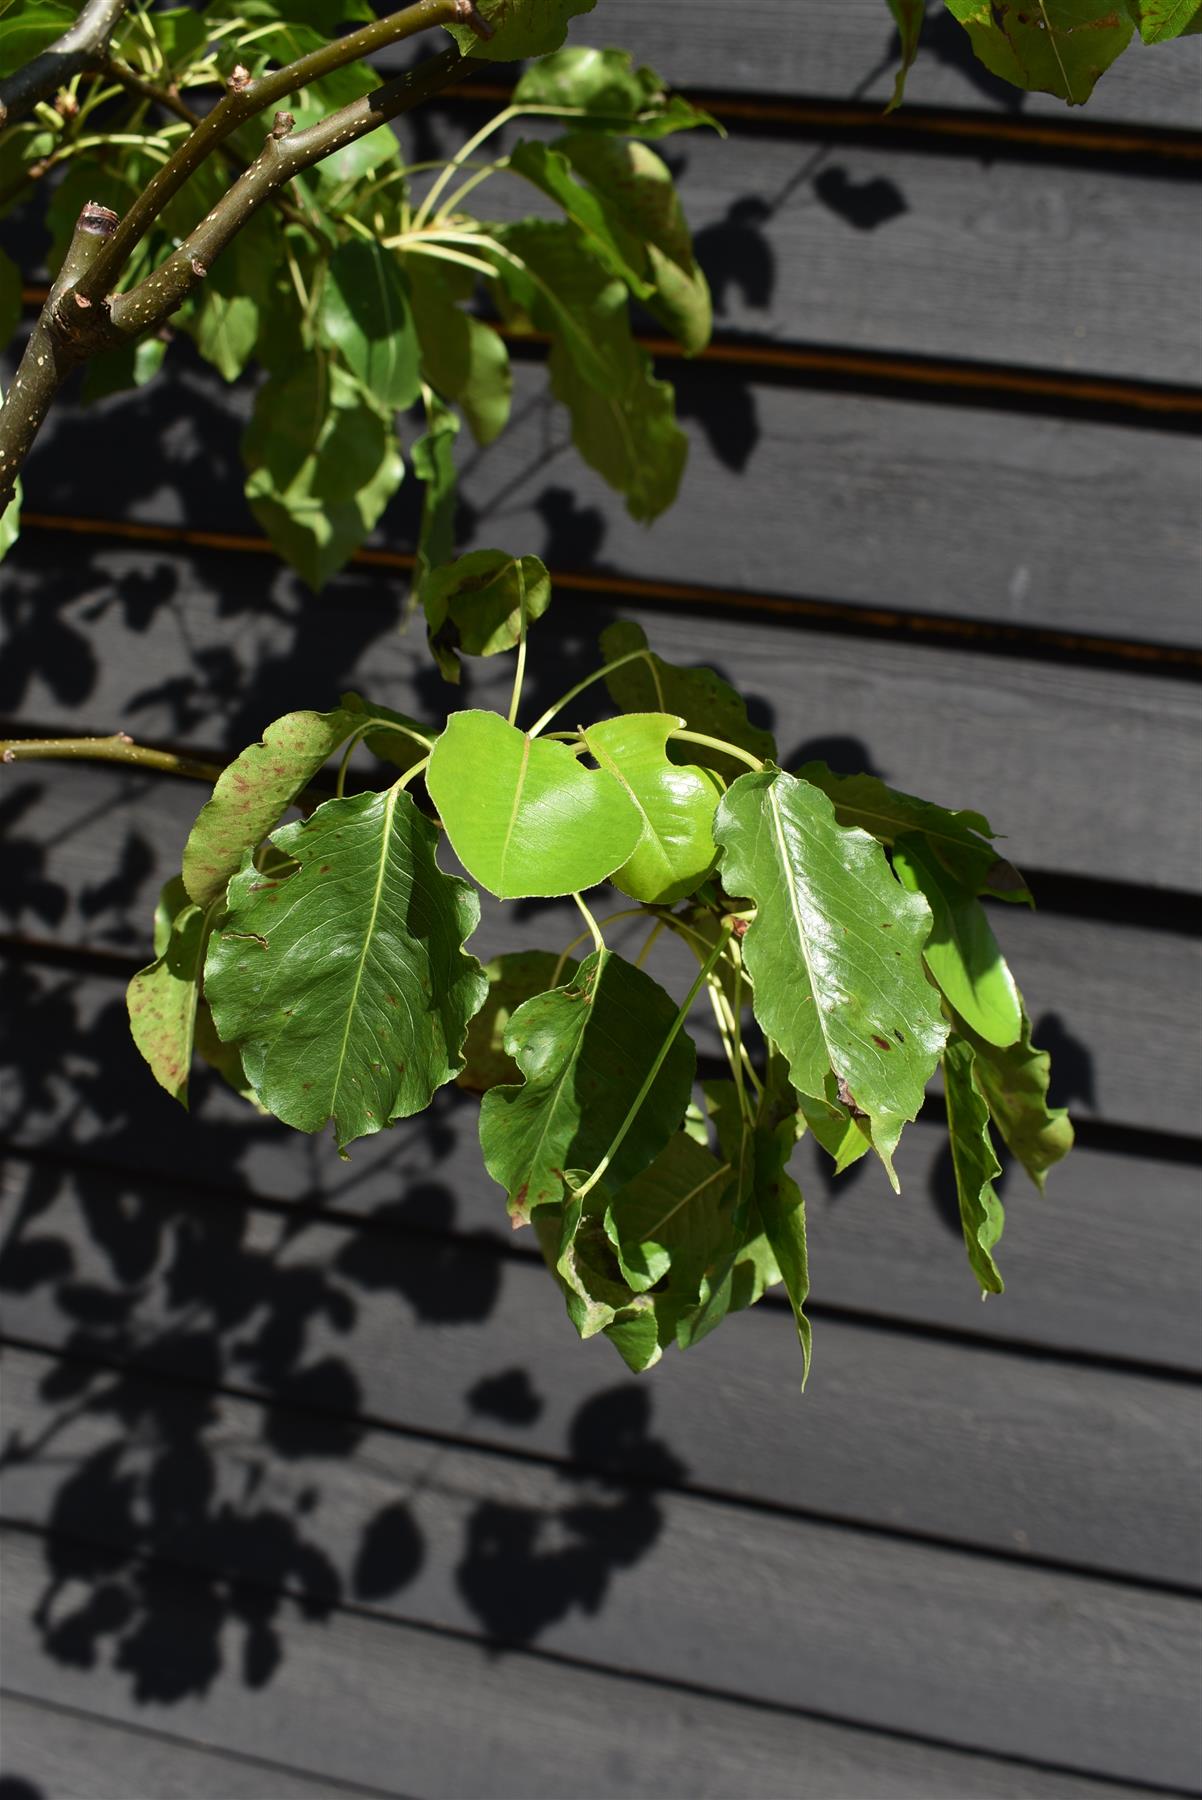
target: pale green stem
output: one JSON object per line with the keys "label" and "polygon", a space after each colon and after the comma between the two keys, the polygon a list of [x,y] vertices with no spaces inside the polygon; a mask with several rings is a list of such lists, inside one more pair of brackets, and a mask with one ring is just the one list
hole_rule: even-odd
{"label": "pale green stem", "polygon": [[425,771],[429,764],[431,758],[427,756],[409,770],[404,773],[394,785],[397,790],[405,791],[410,783]]}
{"label": "pale green stem", "polygon": [[528,625],[523,563],[519,558],[514,560],[517,573],[519,604],[519,638],[514,682],[508,716],[509,726],[515,725],[521,697],[526,665]]}
{"label": "pale green stem", "polygon": [[495,277],[496,270],[481,259],[471,257],[459,251],[443,247],[424,238],[416,241],[408,241],[403,238],[384,240],[385,248],[402,249],[410,254],[417,253],[466,267],[490,279]]}
{"label": "pale green stem", "polygon": [[[562,952],[558,960],[549,986],[553,988],[558,986],[564,968],[573,951],[588,938],[592,936],[591,931],[587,929],[576,936]],[[607,916],[598,922],[601,929],[613,923],[629,917],[642,916],[644,907],[638,906],[620,910]]]}
{"label": "pale green stem", "polygon": [[452,217],[468,196],[493,175],[509,168],[508,158],[502,158],[478,169],[451,194],[440,208],[435,218],[435,224]]}
{"label": "pale green stem", "polygon": [[670,740],[678,740],[696,743],[728,754],[746,763],[749,767],[757,772],[763,772],[766,763],[740,747],[721,739],[681,728],[671,731],[668,735]]}
{"label": "pale green stem", "polygon": [[547,724],[573,700],[595,683],[626,664],[639,659],[649,659],[650,653],[644,649],[638,649],[606,664],[575,685],[542,714],[526,735],[532,738],[539,736]]}
{"label": "pale green stem", "polygon": [[665,921],[662,917],[655,921],[649,934],[637,958],[634,966],[642,969],[649,954],[657,940],[665,928]]}
{"label": "pale green stem", "polygon": [[730,933],[726,932],[719,940],[710,956],[702,966],[675,1018],[634,1101],[602,1160],[594,1169],[581,1188],[575,1190],[574,1199],[583,1200],[604,1175],[636,1119],[697,996],[723,952]]}
{"label": "pale green stem", "polygon": [[511,106],[502,110],[463,145],[432,185],[419,207],[414,217],[414,229],[420,229],[430,217],[439,198],[456,174],[483,143],[513,118],[520,115],[522,108]]}
{"label": "pale green stem", "polygon": [[585,920],[597,954],[602,954],[606,948],[605,942],[597,922],[580,893],[576,892],[572,897]]}

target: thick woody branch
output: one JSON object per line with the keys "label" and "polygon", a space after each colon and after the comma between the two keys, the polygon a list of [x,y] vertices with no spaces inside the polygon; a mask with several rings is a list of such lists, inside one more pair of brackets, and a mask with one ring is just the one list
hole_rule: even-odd
{"label": "thick woody branch", "polygon": [[65,83],[92,66],[106,54],[110,37],[128,5],[128,0],[88,0],[75,23],[49,48],[0,82],[0,126],[24,115],[38,102],[54,96]]}
{"label": "thick woody branch", "polygon": [[129,257],[162,210],[209,154],[241,125],[272,104],[352,61],[436,26],[467,22],[487,34],[489,30],[476,12],[473,0],[415,0],[414,4],[321,47],[284,68],[251,80],[245,70],[235,70],[227,93],[153,177],[126,214],[86,277],[80,291],[87,300],[97,303],[113,289]]}

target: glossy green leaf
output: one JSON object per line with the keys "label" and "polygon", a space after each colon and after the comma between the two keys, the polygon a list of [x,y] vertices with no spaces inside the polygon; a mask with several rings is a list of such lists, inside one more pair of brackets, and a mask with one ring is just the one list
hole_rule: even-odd
{"label": "glossy green leaf", "polygon": [[357,730],[368,720],[378,721],[380,728],[366,732],[363,740],[372,753],[405,773],[427,756],[436,734],[428,727],[404,714],[368,701],[356,693],[345,693],[340,698],[341,709],[353,717]]}
{"label": "glossy green leaf", "polygon": [[970,1264],[984,1293],[1001,1293],[1005,1288],[993,1255],[1004,1226],[1004,1211],[993,1184],[1002,1172],[989,1133],[989,1110],[975,1080],[975,1054],[970,1044],[953,1033],[943,1052],[944,1089],[947,1107],[948,1131],[962,1226]]}
{"label": "glossy green leaf", "polygon": [[461,948],[479,921],[479,900],[467,882],[441,873],[435,860],[436,828],[397,787],[326,801],[308,820],[280,828],[271,841],[298,866],[280,879],[261,875],[249,859],[230,883],[227,912],[210,943],[204,986],[221,1039],[238,1044],[248,1078],[264,1105],[281,1120],[304,1132],[318,1132],[332,1119],[339,1147],[426,1108],[434,1092],[459,1073],[467,1024],[485,998],[488,983],[478,962]]}
{"label": "glossy green leaf", "polygon": [[248,747],[223,771],[191,829],[183,854],[183,879],[189,895],[197,904],[206,905],[223,894],[230,878],[242,865],[245,853],[259,844],[338,746],[351,734],[357,722],[353,715],[341,709],[329,713],[299,712],[286,715],[267,727],[260,741]]}
{"label": "glossy green leaf", "polygon": [[167,884],[156,912],[155,961],[135,975],[128,985],[126,998],[132,1039],[160,1085],[186,1107],[205,948],[215,908],[193,904],[178,878]]}
{"label": "glossy green leaf", "polygon": [[514,104],[525,106],[549,106],[583,110],[586,118],[574,121],[573,129],[592,127],[652,139],[704,125],[722,133],[722,128],[712,116],[670,91],[661,78],[648,68],[637,66],[629,53],[619,49],[568,48],[546,57],[524,72],[514,91]]}
{"label": "glossy green leaf", "polygon": [[787,1059],[797,1091],[824,1100],[829,1072],[844,1084],[841,1098],[866,1116],[878,1154],[896,1185],[891,1158],[905,1122],[917,1116],[946,1035],[936,991],[925,977],[921,952],[930,928],[930,911],[921,897],[905,893],[892,876],[880,845],[865,833],[838,826],[831,801],[817,789],[780,771],[743,775],[718,806],[714,837],[722,850],[721,876],[726,892],[751,899],[758,910],[740,946],[752,980],[756,1018]]}
{"label": "glossy green leaf", "polygon": [[644,284],[649,288],[643,302],[692,356],[709,342],[712,329],[712,304],[708,283],[694,256],[692,240],[671,172],[661,158],[643,143],[596,132],[582,132],[560,139],[556,148],[597,198],[603,216],[615,241],[628,247]]}
{"label": "glossy green leaf", "polygon": [[418,337],[397,256],[377,242],[357,237],[337,248],[330,261],[321,301],[320,324],[329,340],[336,346],[347,367],[384,409],[406,409],[418,398],[421,384]]}
{"label": "glossy green leaf", "polygon": [[1143,41],[1149,44],[1165,42],[1182,35],[1194,34],[1202,30],[1202,3],[1198,0],[1128,0],[1129,7],[1137,21]]}
{"label": "glossy green leaf", "polygon": [[991,841],[996,835],[983,815],[973,810],[953,811],[888,786],[877,777],[868,774],[844,775],[834,774],[824,762],[811,762],[796,771],[798,777],[820,788],[834,803],[839,824],[861,828],[888,845],[905,833],[921,832],[943,865],[971,893],[1030,903],[1031,897],[1018,870],[999,856]]}
{"label": "glossy green leaf", "polygon": [[974,1035],[964,1021],[957,1021],[957,1030],[975,1052],[974,1078],[1004,1142],[1042,1193],[1048,1170],[1071,1150],[1075,1135],[1066,1109],[1048,1106],[1051,1062],[1048,1054],[1032,1047],[1031,1027],[1024,1008],[1020,1041],[1007,1048],[999,1048]]}
{"label": "glossy green leaf", "polygon": [[552,598],[551,582],[545,567],[537,557],[516,558],[501,550],[483,549],[468,554],[433,571],[423,584],[422,597],[432,651],[446,680],[459,682],[458,651],[484,658],[512,650],[519,643],[523,608],[528,626],[546,612]]}
{"label": "glossy green leaf", "polygon": [[507,253],[498,263],[498,272],[512,300],[553,340],[548,364],[553,391],[571,414],[573,441],[583,459],[625,498],[632,517],[648,522],[664,511],[676,496],[687,456],[687,440],[676,422],[673,388],[654,377],[650,356],[635,343],[629,322],[626,285],[611,275],[573,224],[529,220],[495,230]]}
{"label": "glossy green leaf", "polygon": [[572,167],[561,146],[553,146],[537,141],[519,141],[512,149],[506,162],[510,172],[523,176],[562,208],[587,240],[592,251],[610,273],[622,280],[642,300],[649,299],[654,287],[643,245],[620,221],[612,221],[599,196],[574,178]]}
{"label": "glossy green leaf", "polygon": [[872,1146],[871,1134],[864,1120],[839,1100],[837,1079],[832,1075],[828,1077],[826,1097],[822,1101],[807,1095],[799,1095],[799,1108],[804,1125],[834,1162],[834,1175],[840,1174],[859,1160]]}
{"label": "glossy green leaf", "polygon": [[785,1168],[794,1149],[795,1133],[791,1119],[772,1127],[760,1127],[755,1135],[755,1198],[766,1238],[784,1281],[794,1315],[803,1361],[802,1387],[808,1378],[812,1349],[812,1329],[804,1309],[810,1286],[809,1281],[805,1207],[801,1190]]}
{"label": "glossy green leaf", "polygon": [[483,1006],[470,1023],[464,1050],[465,1064],[457,1079],[459,1087],[482,1094],[499,1085],[521,1083],[521,1071],[504,1047],[510,1018],[526,1001],[557,986],[573,984],[579,964],[549,951],[534,950],[505,953],[484,966],[490,989]]}
{"label": "glossy green leaf", "polygon": [[[773,760],[777,751],[771,734],[750,724],[744,699],[711,668],[679,668],[649,651],[645,632],[636,624],[622,620],[605,629],[599,643],[607,665],[640,650],[648,652],[606,675],[606,687],[614,704],[624,712],[659,712],[680,715],[688,728],[736,745],[762,760]],[[704,746],[683,742],[670,746],[669,755],[675,762],[700,764],[732,782],[748,768],[742,761]]]}
{"label": "glossy green leaf", "polygon": [[620,783],[605,771],[585,769],[563,743],[532,739],[492,712],[466,711],[452,714],[431,755],[426,784],[458,858],[477,881],[500,898],[566,895],[598,885],[629,859],[642,833],[642,818]]}
{"label": "glossy green leaf", "polygon": [[429,257],[409,256],[406,265],[425,378],[444,400],[459,404],[475,440],[483,446],[494,441],[508,421],[512,397],[512,375],[507,345],[494,328],[464,312],[456,303],[456,289]]}
{"label": "glossy green leaf", "polygon": [[[606,1157],[674,1025],[679,1008],[653,979],[607,949],[583,960],[573,982],[527,1001],[510,1019],[503,1046],[524,1075],[524,1085],[493,1088],[482,1102],[480,1135],[488,1173],[507,1191],[509,1211],[518,1222],[528,1221],[534,1208],[563,1201],[568,1178],[588,1175]],[[680,1125],[687,1105],[695,1067],[695,1050],[685,1031],[678,1031],[628,1131],[614,1152],[605,1179],[617,1190],[651,1163]]]}
{"label": "glossy green leaf", "polygon": [[245,491],[252,510],[279,551],[314,589],[321,587],[366,539],[403,479],[404,466],[391,420],[375,407],[350,375],[318,354],[310,354],[288,373],[274,374],[258,390],[253,418],[243,438],[243,455],[249,472]]}
{"label": "glossy green leaf", "polygon": [[423,485],[422,514],[417,546],[414,576],[414,593],[419,595],[433,570],[452,559],[455,539],[455,519],[458,495],[454,446],[460,427],[459,418],[434,395],[427,400],[427,431],[411,445],[410,455],[413,473]]}
{"label": "glossy green leaf", "polygon": [[1129,43],[1135,30],[1132,19],[1118,0],[1038,0],[1029,7],[994,4],[994,0],[946,0],[947,7],[967,30],[975,55],[991,72],[1019,88],[1050,93],[1076,106],[1086,102],[1097,80]]}
{"label": "glossy green leaf", "polygon": [[713,776],[703,768],[672,763],[667,754],[667,735],[683,723],[679,716],[661,713],[625,714],[587,729],[583,740],[599,766],[618,779],[641,815],[642,834],[632,856],[610,877],[616,887],[632,898],[650,904],[670,905],[695,891],[714,866],[718,853],[712,837],[712,823],[721,788]]}
{"label": "glossy green leaf", "polygon": [[926,0],[887,0],[897,27],[900,41],[901,58],[891,99],[885,109],[886,113],[894,111],[902,102],[907,76],[916,56],[926,12]]}
{"label": "glossy green leaf", "polygon": [[478,0],[478,10],[492,28],[493,36],[484,40],[469,26],[447,27],[463,54],[499,62],[510,62],[543,55],[561,49],[570,19],[593,10],[597,0]]}
{"label": "glossy green leaf", "polygon": [[903,886],[911,893],[922,893],[932,912],[932,927],[923,954],[927,966],[946,998],[979,1035],[1000,1048],[1016,1043],[1021,1031],[1021,1007],[1017,988],[980,902],[944,868],[920,834],[904,834],[894,842],[893,867]]}

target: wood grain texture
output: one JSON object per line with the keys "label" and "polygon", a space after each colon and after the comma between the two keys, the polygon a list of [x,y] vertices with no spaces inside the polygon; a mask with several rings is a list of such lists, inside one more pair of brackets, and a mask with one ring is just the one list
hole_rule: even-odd
{"label": "wood grain texture", "polygon": [[[1202,639],[1197,600],[1202,560],[1196,521],[1202,442],[1173,432],[941,405],[935,401],[799,390],[719,367],[675,363],[670,370],[692,448],[679,500],[650,531],[628,519],[621,503],[572,450],[566,415],[549,398],[544,370],[531,364],[515,368],[514,422],[498,441],[482,454],[461,439],[461,548],[502,543],[541,554],[552,567],[835,603],[843,606],[1197,648]],[[180,343],[154,385],[82,413],[65,406],[52,416],[28,464],[25,499],[30,510],[241,532],[257,530],[241,497],[237,438],[253,397],[245,385],[228,391]],[[399,550],[413,549],[420,484],[409,481],[386,513],[372,542]],[[159,440],[162,452],[151,464],[112,457],[113,433],[123,441]],[[6,582],[32,568],[40,552],[22,545],[6,565]]]}
{"label": "wood grain texture", "polygon": [[[1202,1446],[1196,1441],[1197,1394],[1189,1385],[822,1318],[816,1325],[816,1364],[804,1400],[787,1308],[762,1304],[686,1355],[669,1354],[650,1379],[634,1383],[604,1340],[579,1347],[555,1287],[534,1257],[507,1258],[498,1243],[406,1232],[446,1189],[409,1192],[358,1225],[337,1226],[154,1196],[135,1212],[128,1195],[121,1248],[137,1237],[146,1254],[136,1272],[113,1267],[120,1234],[104,1220],[105,1190],[85,1178],[77,1193],[50,1204],[31,1182],[29,1224],[15,1227],[3,1263],[6,1332],[23,1343],[109,1365],[179,1375],[302,1405],[320,1369],[351,1436],[353,1418],[601,1470],[614,1480],[656,1477],[679,1486],[1023,1559],[1196,1588],[1202,1580]],[[826,1298],[821,1219],[811,1229],[812,1300]]]}
{"label": "wood grain texture", "polygon": [[[54,1436],[53,1448],[80,1468],[74,1491],[82,1498],[89,1473],[98,1492],[80,1534],[127,1555],[140,1492],[151,1502],[136,1536],[146,1550],[234,1576],[260,1518],[292,1522],[289,1588],[320,1609],[357,1594],[381,1615],[519,1644],[619,1672],[699,1685],[724,1695],[810,1711],[1125,1780],[1188,1786],[1198,1774],[1191,1710],[1199,1649],[1198,1608],[1188,1600],[702,1500],[683,1494],[567,1475],[540,1464],[371,1430],[337,1454],[311,1454],[299,1441],[286,1461],[270,1454],[271,1435],[289,1427],[247,1401],[210,1400],[193,1442],[196,1477],[206,1468],[207,1491],[185,1495],[153,1425],[167,1401],[155,1383],[118,1378],[121,1405],[144,1422],[143,1441],[127,1450],[127,1433],[104,1415],[103,1379],[96,1396]],[[62,1481],[59,1469],[35,1457],[9,1471],[4,1504],[9,1521],[44,1520]],[[35,1390],[55,1365],[14,1353],[8,1377],[11,1406],[27,1438],[49,1422]],[[386,1558],[376,1548],[385,1529],[409,1543],[409,1555]],[[229,1537],[203,1529],[208,1517],[221,1520]],[[303,1556],[319,1545],[320,1567]]]}
{"label": "wood grain texture", "polygon": [[[964,650],[860,639],[763,620],[609,605],[563,590],[532,644],[528,690],[531,709],[542,707],[598,662],[597,635],[615,616],[635,617],[668,660],[711,663],[750,696],[756,722],[774,728],[786,767],[820,755],[842,769],[872,768],[896,785],[951,806],[985,809],[1020,866],[1198,892],[1202,871],[1195,803],[1202,771],[1197,732],[1198,692],[1193,682]],[[404,588],[401,578],[364,570],[343,578],[319,601],[269,562],[94,546],[84,561],[69,541],[59,552],[38,536],[6,568],[8,619],[0,665],[0,717],[54,731],[126,729],[139,738],[233,755],[277,715],[297,706],[329,707],[343,687],[360,685],[379,701],[436,721],[454,706],[503,704],[512,673],[503,657],[473,666],[459,691],[440,681],[417,630],[396,631]],[[0,802],[28,781],[49,795],[63,771],[0,771]],[[547,532],[531,538],[506,525],[477,538],[530,544],[557,559]],[[1083,783],[1098,803],[1083,804]]]}
{"label": "wood grain texture", "polygon": [[[865,144],[818,144],[743,135],[737,129],[725,141],[703,131],[661,145],[672,166],[701,262],[715,295],[715,330],[780,344],[802,343],[1188,385],[1202,382],[1202,349],[1192,325],[1202,309],[1202,225],[1192,184],[1111,166],[1053,165],[1034,170],[1028,163],[963,156],[934,157],[878,139]],[[479,216],[506,220],[532,213],[559,217],[539,191],[520,178],[502,176],[475,190],[471,203]],[[458,112],[439,127],[440,148],[449,156],[476,121]],[[548,138],[564,128],[521,119],[495,142],[508,150],[519,136]],[[1149,281],[1174,294],[1172,307],[1147,309]]]}
{"label": "wood grain texture", "polygon": [[[429,1800],[562,1800],[563,1794],[601,1791],[617,1800],[683,1788],[701,1800],[726,1800],[734,1792],[765,1800],[787,1793],[801,1800],[829,1800],[836,1794],[874,1800],[1142,1800],[1144,1789],[960,1752],[910,1738],[857,1730],[839,1722],[770,1710],[512,1651],[499,1655],[458,1637],[413,1629],[369,1612],[335,1613],[320,1623],[288,1618],[285,1654],[267,1691],[248,1688],[227,1660],[209,1687],[150,1712],[155,1724],[196,1744],[246,1756],[261,1755],[264,1739],[289,1745],[322,1782],[361,1783],[377,1792],[380,1769]],[[119,1727],[148,1711],[130,1706],[128,1677],[103,1658],[90,1670],[46,1657],[28,1618],[44,1586],[41,1545],[20,1533],[6,1533],[3,1542],[9,1612],[5,1636],[7,1678],[22,1689],[99,1715]],[[163,1576],[160,1607],[169,1648],[208,1626],[205,1583]],[[271,1785],[252,1790],[246,1800],[275,1800],[284,1790]]]}
{"label": "wood grain texture", "polygon": [[[882,0],[818,0],[800,10],[792,0],[762,0],[751,27],[744,12],[719,0],[694,0],[689,31],[681,32],[670,15],[639,0],[603,0],[603,15],[576,24],[573,41],[618,44],[649,62],[679,86],[750,93],[878,101],[882,108],[891,94],[896,63],[896,40]],[[1202,124],[1202,56],[1192,39],[1154,50],[1135,46],[1102,79],[1086,109],[1069,109],[1051,96],[1025,95],[993,78],[967,53],[962,30],[937,6],[931,9],[923,49],[906,85],[908,105],[958,108],[1055,121],[1086,130],[1105,120],[1197,130]]]}

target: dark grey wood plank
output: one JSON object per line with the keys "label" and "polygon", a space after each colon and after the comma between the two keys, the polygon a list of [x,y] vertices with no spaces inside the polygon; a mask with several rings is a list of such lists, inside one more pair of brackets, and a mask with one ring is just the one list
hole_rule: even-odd
{"label": "dark grey wood plank", "polygon": [[[121,1232],[105,1219],[114,1191],[81,1177],[76,1194],[51,1203],[44,1181],[27,1184],[28,1225],[15,1225],[2,1263],[6,1332],[49,1351],[193,1376],[283,1399],[303,1394],[307,1371],[340,1369],[340,1411],[401,1427],[603,1467],[612,1476],[654,1473],[646,1444],[622,1432],[621,1421],[654,1419],[661,1473],[674,1483],[994,1552],[1184,1586],[1202,1583],[1202,1462],[1196,1393],[1189,1385],[822,1318],[817,1322],[815,1371],[804,1399],[792,1320],[784,1306],[760,1305],[686,1355],[669,1354],[646,1384],[634,1383],[604,1340],[579,1346],[552,1282],[534,1258],[505,1259],[496,1243],[424,1238],[403,1227],[438,1211],[444,1188],[410,1190],[359,1228],[218,1209],[176,1196],[127,1197]],[[810,1236],[814,1301],[826,1299],[821,1221]],[[146,1255],[135,1271],[113,1267],[114,1250],[135,1233]],[[261,1350],[247,1354],[252,1318]]]}
{"label": "dark grey wood plank", "polygon": [[[268,1686],[251,1689],[227,1661],[206,1689],[189,1691],[149,1715],[163,1731],[234,1754],[261,1755],[264,1742],[288,1745],[321,1782],[357,1782],[372,1787],[399,1777],[426,1800],[561,1800],[564,1793],[603,1793],[618,1800],[686,1789],[701,1800],[727,1800],[735,1792],[756,1800],[831,1800],[835,1795],[864,1800],[1137,1800],[1146,1790],[955,1750],[823,1719],[791,1714],[511,1651],[500,1655],[453,1636],[416,1630],[364,1611],[353,1617],[337,1612],[319,1622],[287,1618],[282,1659]],[[29,1619],[44,1584],[40,1545],[21,1534],[5,1534],[3,1545],[7,1583],[6,1673],[30,1695],[45,1695],[121,1725],[148,1714],[130,1701],[128,1675],[103,1658],[89,1669],[47,1657]],[[182,1580],[162,1582],[159,1611],[175,1654],[211,1628],[204,1587]],[[272,1784],[246,1800],[275,1800],[284,1791]]]}
{"label": "dark grey wood plank", "polygon": [[[463,545],[497,543],[540,553],[554,567],[879,609],[1195,647],[1201,642],[1197,598],[1202,555],[1195,519],[1202,442],[1173,432],[940,405],[935,401],[799,390],[721,367],[674,362],[669,369],[693,447],[679,500],[651,531],[636,523],[572,449],[565,413],[550,400],[543,368],[526,363],[515,370],[514,423],[485,453],[461,440]],[[235,532],[256,529],[242,498],[237,431],[253,396],[246,385],[229,392],[180,344],[155,385],[86,412],[63,407],[48,422],[27,468],[25,501],[30,509]],[[409,482],[383,520],[374,542],[403,551],[413,549],[418,484]],[[111,456],[113,438],[158,446],[146,461]],[[21,578],[21,553],[5,564],[5,583]]]}
{"label": "dark grey wood plank", "polygon": [[[840,635],[719,611],[696,614],[603,603],[562,589],[530,652],[529,707],[540,708],[598,663],[597,635],[614,616],[636,617],[664,656],[683,663],[710,662],[750,696],[757,723],[773,726],[786,767],[817,754],[843,769],[871,767],[896,785],[952,806],[983,809],[1007,838],[1007,854],[1026,867],[1196,891],[1202,884],[1195,801],[1201,775],[1196,684],[1131,672]],[[333,704],[341,688],[358,684],[379,700],[436,721],[458,705],[506,705],[512,671],[503,657],[476,664],[457,691],[440,681],[415,626],[396,631],[405,579],[391,572],[359,570],[316,601],[267,560],[91,545],[83,558],[71,539],[58,552],[39,534],[5,565],[9,622],[0,667],[0,716],[62,731],[126,729],[141,739],[236,752],[286,709]],[[543,552],[554,565],[563,561],[546,526],[527,532],[496,518],[476,536]],[[0,771],[0,799],[28,779],[49,794],[62,771]],[[162,799],[181,817],[191,801]]]}
{"label": "dark grey wood plank", "polygon": [[[665,146],[716,302],[716,328],[762,339],[1185,384],[1202,382],[1202,346],[1193,325],[1202,310],[1200,220],[1193,184],[1112,166],[1047,165],[923,154],[882,141],[829,145],[741,135],[698,133]],[[556,216],[539,192],[517,176],[500,176],[475,191],[471,204],[480,216],[505,220],[533,212]],[[1150,280],[1178,297],[1161,318],[1147,319],[1142,302]],[[519,121],[496,143],[507,150],[519,137],[554,135],[537,121]],[[459,114],[439,132],[446,154],[453,154],[464,122]]]}
{"label": "dark grey wood plank", "polygon": [[[269,1741],[235,1755],[219,1745],[201,1746],[137,1720],[121,1723],[45,1700],[5,1691],[0,1694],[3,1723],[5,1778],[13,1784],[12,1800],[26,1800],[15,1784],[22,1782],[46,1800],[163,1800],[316,1800],[368,1795],[402,1799],[397,1789],[343,1784],[271,1761]],[[380,1781],[388,1779],[389,1770],[380,1769]]]}
{"label": "dark grey wood plank", "polygon": [[[1192,1707],[1199,1649],[1197,1606],[1176,1597],[657,1491],[567,1476],[541,1465],[380,1432],[365,1432],[353,1450],[314,1456],[296,1444],[286,1461],[259,1449],[274,1420],[247,1402],[210,1401],[199,1438],[180,1423],[154,1426],[167,1401],[149,1384],[121,1380],[121,1405],[144,1423],[141,1443],[99,1408],[75,1409],[45,1454],[10,1470],[4,1504],[10,1521],[47,1521],[63,1482],[59,1458],[71,1456],[82,1535],[128,1556],[134,1520],[134,1544],[203,1567],[264,1581],[264,1565],[243,1560],[263,1517],[288,1524],[283,1579],[319,1608],[356,1593],[382,1615],[516,1642],[626,1673],[693,1683],[726,1695],[806,1710],[1128,1781],[1188,1786],[1198,1774]],[[31,1359],[12,1357],[8,1401],[26,1436],[48,1424]],[[192,1491],[182,1488],[168,1433],[178,1448],[191,1443]],[[28,1692],[19,1661],[8,1678]]]}
{"label": "dark grey wood plank", "polygon": [[[790,0],[764,0],[750,28],[745,13],[718,0],[696,0],[690,31],[680,33],[671,17],[637,0],[603,0],[604,13],[575,22],[573,42],[621,44],[680,86],[784,96],[813,96],[833,100],[856,98],[885,103],[891,94],[896,61],[896,42],[882,0],[821,0],[801,10]],[[912,106],[939,106],[1060,121],[1088,132],[1104,121],[1195,129],[1202,125],[1202,56],[1192,39],[1152,50],[1136,45],[1102,79],[1085,109],[1070,111],[1052,96],[1025,95],[990,77],[966,51],[963,31],[937,5],[931,10],[922,53],[908,80],[906,101]]]}

